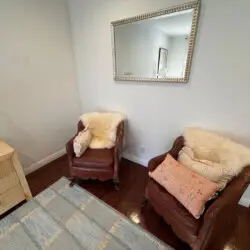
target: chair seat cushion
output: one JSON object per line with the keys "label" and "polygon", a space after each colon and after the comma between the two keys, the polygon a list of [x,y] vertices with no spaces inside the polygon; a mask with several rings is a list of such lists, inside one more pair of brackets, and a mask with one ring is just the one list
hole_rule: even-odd
{"label": "chair seat cushion", "polygon": [[92,169],[108,170],[112,170],[114,167],[114,148],[108,149],[90,149],[88,148],[81,157],[77,158],[78,157],[73,157],[72,162],[73,167],[83,168]]}
{"label": "chair seat cushion", "polygon": [[172,227],[172,229],[181,239],[190,244],[194,243],[196,241],[201,222],[201,219],[195,219],[187,209],[174,197],[169,193],[160,185],[157,182],[150,178],[147,188],[147,197],[150,203],[159,215],[162,216],[166,223]]}

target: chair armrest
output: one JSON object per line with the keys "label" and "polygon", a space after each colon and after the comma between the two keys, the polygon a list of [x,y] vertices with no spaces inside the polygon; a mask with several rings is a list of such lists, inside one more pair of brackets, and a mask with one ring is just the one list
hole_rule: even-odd
{"label": "chair armrest", "polygon": [[117,129],[116,134],[115,151],[119,151],[121,147],[123,142],[124,132],[124,122],[122,122],[118,125]]}
{"label": "chair armrest", "polygon": [[248,166],[236,177],[232,180],[224,190],[220,196],[214,201],[208,209],[205,214],[205,220],[208,220],[218,215],[218,214],[225,206],[233,204],[238,204],[238,202],[243,194],[250,183],[250,166]]}
{"label": "chair armrest", "polygon": [[77,129],[78,132],[76,133],[82,132],[80,131],[84,130],[85,126],[83,124],[81,120],[78,122]]}
{"label": "chair armrest", "polygon": [[117,180],[119,179],[119,169],[120,153],[122,148],[124,133],[124,121],[123,121],[118,125],[116,133],[116,140],[114,150],[114,179]]}
{"label": "chair armrest", "polygon": [[149,172],[153,172],[157,167],[157,166],[163,162],[166,156],[170,151],[169,151],[165,153],[156,157],[152,158],[148,163],[148,168]]}
{"label": "chair armrest", "polygon": [[72,158],[74,155],[73,142],[76,136],[73,137],[73,138],[69,140],[66,144],[66,149],[68,158],[68,162],[70,167],[72,166]]}
{"label": "chair armrest", "polygon": [[199,249],[205,249],[205,245],[211,243],[211,239],[214,235],[218,233],[213,233],[213,228],[216,228],[216,232],[219,232],[225,230],[225,224],[228,220],[232,220],[232,216],[236,214],[236,209],[239,201],[241,197],[250,183],[250,166],[248,166],[236,177],[232,180],[224,190],[220,196],[213,202],[204,214],[202,223],[198,235],[198,241],[203,242],[203,248]]}
{"label": "chair armrest", "polygon": [[149,161],[148,166],[149,171],[151,172],[155,170],[157,166],[163,162],[167,154],[169,154],[176,159],[178,158],[178,155],[180,151],[184,145],[184,138],[183,136],[179,136],[175,141],[171,149],[171,150],[164,154],[160,155],[156,157],[155,157]]}
{"label": "chair armrest", "polygon": [[75,138],[78,134],[80,132],[83,130],[84,130],[85,126],[83,125],[82,121],[79,121],[77,127],[77,132],[75,136],[66,143],[66,148],[68,159],[69,166],[72,166],[72,158],[74,155],[73,142]]}
{"label": "chair armrest", "polygon": [[85,128],[82,122],[83,121],[79,121],[77,127],[77,132],[73,138],[69,140],[66,144],[66,149],[68,158],[68,162],[70,167],[72,166],[72,158],[74,155],[73,143],[75,138],[78,134],[80,132]]}
{"label": "chair armrest", "polygon": [[211,205],[206,214],[206,215],[211,217],[215,215],[220,211],[223,206],[234,203],[238,203],[238,202],[245,191],[247,187],[250,183],[250,166],[248,166],[236,177],[231,181],[222,193],[220,197]]}

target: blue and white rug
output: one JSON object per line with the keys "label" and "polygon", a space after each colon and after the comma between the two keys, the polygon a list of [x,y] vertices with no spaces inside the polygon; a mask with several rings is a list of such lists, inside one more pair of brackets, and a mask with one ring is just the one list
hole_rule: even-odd
{"label": "blue and white rug", "polygon": [[129,220],[124,216],[82,188],[78,186],[69,187],[69,182],[66,178],[62,178],[46,190],[0,221],[0,249],[13,250],[34,250],[39,249],[62,250],[78,250],[82,249],[95,250],[101,250],[105,249],[116,250],[132,249],[137,250],[173,250],[173,249]]}

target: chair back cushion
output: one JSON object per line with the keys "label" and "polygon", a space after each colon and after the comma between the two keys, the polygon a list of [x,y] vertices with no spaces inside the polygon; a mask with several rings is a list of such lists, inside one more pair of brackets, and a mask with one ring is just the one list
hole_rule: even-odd
{"label": "chair back cushion", "polygon": [[168,153],[165,159],[153,172],[149,172],[149,176],[161,185],[183,205],[196,219],[199,219],[204,210],[206,202],[214,196],[215,192],[219,189],[219,185],[201,176],[187,168],[182,165],[178,162]]}
{"label": "chair back cushion", "polygon": [[183,166],[187,167],[198,174],[216,183],[220,186],[220,190],[223,190],[226,186],[228,182],[232,179],[232,176],[228,174],[224,165],[216,162],[213,162],[209,160],[204,160],[196,158],[194,153],[192,149],[185,145],[179,153],[178,160]]}

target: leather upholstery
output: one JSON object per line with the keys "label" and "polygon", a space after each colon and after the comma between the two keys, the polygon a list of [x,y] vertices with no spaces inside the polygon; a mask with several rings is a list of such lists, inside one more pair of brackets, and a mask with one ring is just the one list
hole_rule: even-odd
{"label": "leather upholstery", "polygon": [[[201,221],[196,219],[183,207],[181,203],[180,203],[162,187],[151,178],[150,179],[148,185],[148,189],[147,196],[150,201],[151,205],[154,207],[158,214],[162,215],[165,221],[167,221],[169,225],[171,225],[172,229],[177,235],[181,235],[181,238],[183,238],[190,242],[195,241],[200,227]],[[183,230],[183,225],[185,226],[185,230]],[[165,211],[167,207],[167,212]]]}
{"label": "leather upholstery", "polygon": [[[72,177],[76,177],[84,179],[92,178],[96,178],[103,181],[109,179],[113,179],[117,180],[119,172],[119,156],[121,152],[122,143],[124,135],[124,122],[121,122],[118,127],[117,130],[115,147],[108,149],[92,149],[88,148],[80,158],[77,158],[74,153],[73,147],[73,143],[75,136],[66,144],[66,147],[68,156],[68,160],[70,171]],[[80,120],[78,126],[78,130],[77,134],[85,128]]]}
{"label": "leather upholstery", "polygon": [[[239,200],[249,184],[250,184],[250,165],[242,171],[240,175],[233,179],[224,190],[217,199],[208,203],[206,208],[203,214],[199,220],[195,219],[179,202],[162,187],[152,179],[150,177],[148,183],[146,190],[146,196],[152,206],[158,214],[162,216],[166,223],[170,225],[177,236],[190,245],[193,250],[201,250],[209,249],[210,242],[215,241],[218,234],[223,228],[226,221],[231,219],[235,213],[236,208]],[[184,145],[184,137],[178,137],[170,151],[162,155],[156,157],[150,160],[148,168],[152,172],[164,159],[167,153],[170,153],[176,160],[179,152]]]}
{"label": "leather upholstery", "polygon": [[94,167],[96,169],[113,169],[114,161],[114,150],[113,148],[109,149],[99,149],[93,150],[88,148],[81,157],[77,158],[78,157],[73,157],[72,162],[73,166],[81,168],[90,168]]}

